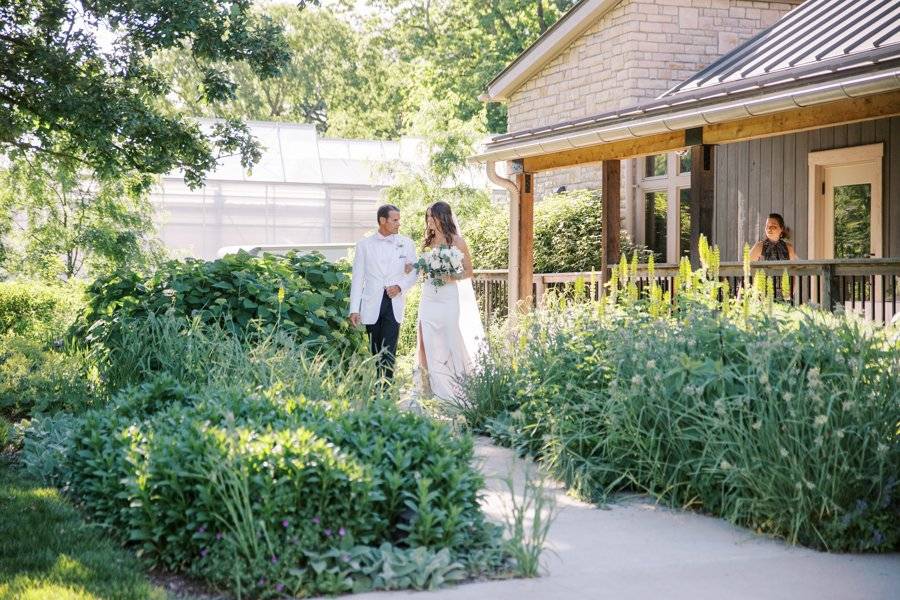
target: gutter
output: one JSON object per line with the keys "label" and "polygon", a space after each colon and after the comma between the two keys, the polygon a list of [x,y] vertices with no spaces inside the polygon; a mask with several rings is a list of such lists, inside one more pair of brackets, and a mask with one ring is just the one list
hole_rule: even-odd
{"label": "gutter", "polygon": [[486,173],[490,181],[506,189],[509,196],[509,213],[510,219],[509,234],[508,261],[509,265],[507,277],[508,317],[514,323],[517,315],[519,263],[518,259],[519,249],[518,229],[519,211],[519,188],[512,180],[502,177],[496,172],[496,161],[488,160],[486,167]]}
{"label": "gutter", "polygon": [[[478,162],[518,159],[612,142],[677,131],[804,107],[900,89],[900,66],[888,70],[857,75],[782,91],[775,91],[741,100],[714,102],[687,110],[678,110],[677,106],[652,107],[645,109],[634,107],[595,121],[608,121],[602,125],[586,125],[568,133],[553,135],[552,129],[536,133],[510,134],[500,141],[488,145],[483,153],[469,159]],[[636,118],[627,117],[642,114]]]}

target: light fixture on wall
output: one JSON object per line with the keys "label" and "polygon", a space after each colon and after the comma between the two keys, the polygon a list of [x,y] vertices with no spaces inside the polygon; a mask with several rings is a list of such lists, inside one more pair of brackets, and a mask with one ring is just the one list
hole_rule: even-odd
{"label": "light fixture on wall", "polygon": [[556,194],[560,194],[566,192],[567,190],[566,186],[559,186],[555,191]]}

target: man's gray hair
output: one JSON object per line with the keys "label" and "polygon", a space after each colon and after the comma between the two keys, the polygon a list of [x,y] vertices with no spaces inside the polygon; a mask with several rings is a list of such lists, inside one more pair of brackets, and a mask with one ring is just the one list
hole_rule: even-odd
{"label": "man's gray hair", "polygon": [[377,223],[380,223],[381,218],[388,219],[389,215],[392,211],[400,212],[400,209],[394,205],[386,204],[379,207],[377,211]]}

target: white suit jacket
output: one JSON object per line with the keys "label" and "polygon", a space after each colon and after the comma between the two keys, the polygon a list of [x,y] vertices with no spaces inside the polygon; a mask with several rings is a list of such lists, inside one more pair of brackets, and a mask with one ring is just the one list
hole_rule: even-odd
{"label": "white suit jacket", "polygon": [[[402,292],[392,299],[394,316],[398,323],[402,322],[405,309],[405,293],[416,283],[417,275],[415,269],[408,274],[404,272],[405,265],[416,261],[415,243],[408,237],[396,234],[391,242],[386,241],[377,232],[371,236],[361,239],[356,245],[352,274],[349,314],[359,313],[363,324],[373,324],[378,320],[382,298],[386,287],[398,284]],[[390,244],[391,248],[386,260],[379,262],[379,253],[376,249],[377,244]]]}

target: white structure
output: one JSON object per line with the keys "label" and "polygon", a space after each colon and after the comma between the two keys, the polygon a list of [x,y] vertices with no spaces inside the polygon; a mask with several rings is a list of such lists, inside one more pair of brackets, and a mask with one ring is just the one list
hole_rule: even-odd
{"label": "white structure", "polygon": [[[226,246],[250,249],[259,246],[282,246],[351,243],[375,227],[375,212],[385,189],[397,180],[398,174],[424,169],[427,162],[426,148],[421,138],[402,138],[398,141],[351,140],[319,138],[313,125],[270,122],[251,122],[247,125],[264,147],[263,159],[248,173],[241,165],[237,156],[222,160],[218,169],[208,174],[205,187],[190,191],[179,172],[164,176],[150,195],[156,208],[158,232],[166,247],[175,254],[212,259]],[[459,174],[461,180],[476,187],[491,186],[480,169],[473,168]]]}

